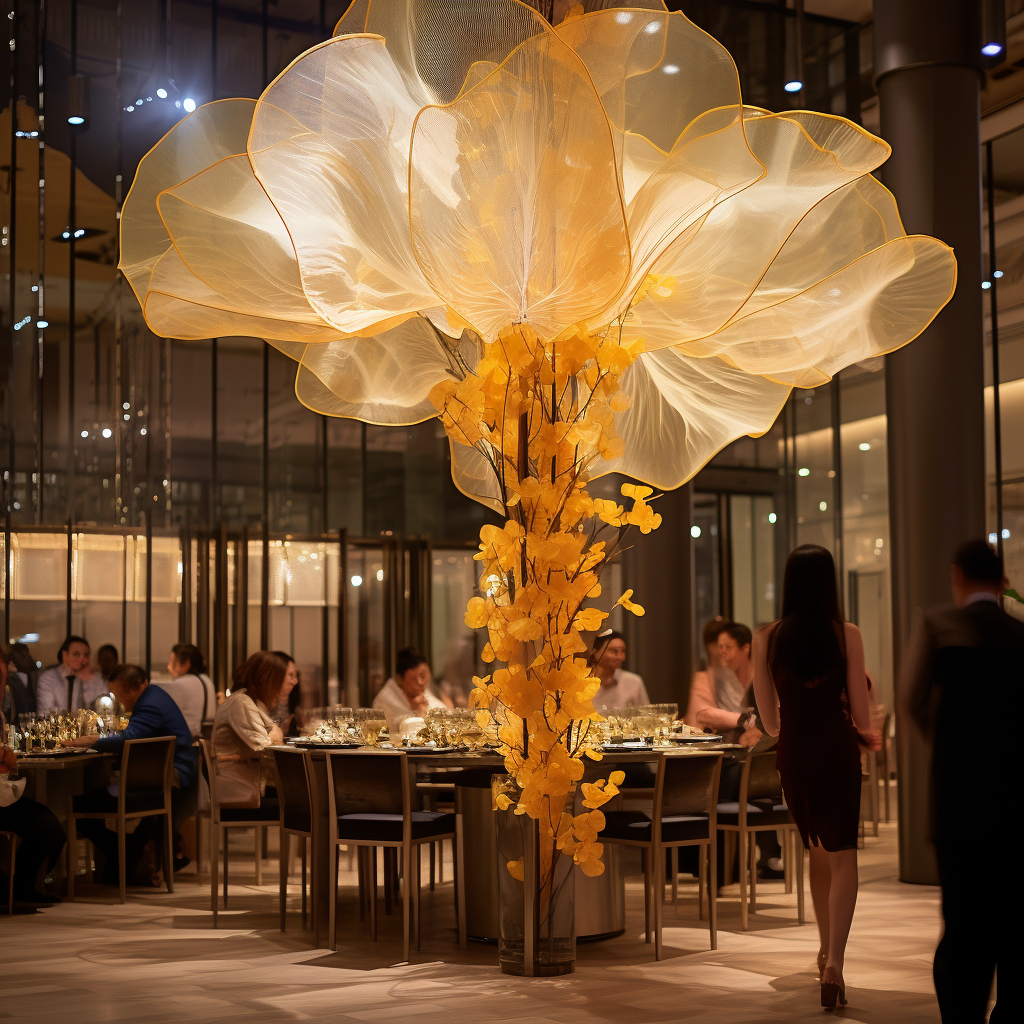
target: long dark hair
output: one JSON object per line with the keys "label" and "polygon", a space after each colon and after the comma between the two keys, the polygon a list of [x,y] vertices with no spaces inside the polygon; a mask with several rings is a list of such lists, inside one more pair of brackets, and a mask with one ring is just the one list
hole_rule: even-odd
{"label": "long dark hair", "polygon": [[774,633],[769,654],[773,667],[786,672],[802,682],[811,683],[820,679],[839,667],[845,655],[839,638],[842,634],[843,620],[840,609],[835,566],[832,555],[826,548],[807,543],[796,548],[788,558],[784,575],[782,618]]}

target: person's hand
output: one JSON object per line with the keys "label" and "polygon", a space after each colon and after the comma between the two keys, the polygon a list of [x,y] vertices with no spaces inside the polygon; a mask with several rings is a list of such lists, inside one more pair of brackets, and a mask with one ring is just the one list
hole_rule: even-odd
{"label": "person's hand", "polygon": [[275,725],[270,730],[270,739],[272,745],[279,745],[283,743],[284,736],[281,728]]}
{"label": "person's hand", "polygon": [[876,730],[863,730],[857,729],[859,741],[863,746],[872,751],[880,751],[882,747],[882,739],[880,731]]}
{"label": "person's hand", "polygon": [[752,727],[745,730],[738,740],[739,745],[753,747],[759,741],[762,736],[762,732],[755,727]]}
{"label": "person's hand", "polygon": [[82,748],[86,748],[94,746],[99,737],[97,736],[83,736],[78,738],[65,740],[62,742],[62,746],[67,747]]}
{"label": "person's hand", "polygon": [[420,693],[415,696],[410,698],[410,704],[414,712],[425,712],[429,706],[425,693]]}

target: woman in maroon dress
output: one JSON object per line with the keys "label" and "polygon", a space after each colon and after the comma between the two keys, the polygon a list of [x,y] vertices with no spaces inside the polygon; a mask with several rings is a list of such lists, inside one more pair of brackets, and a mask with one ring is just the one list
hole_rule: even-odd
{"label": "woman in maroon dress", "polygon": [[810,887],[820,938],[821,1005],[831,1009],[846,1001],[843,976],[844,956],[857,898],[857,848],[861,785],[859,742],[878,750],[880,737],[872,733],[862,638],[857,626],[843,621],[839,608],[834,562],[828,549],[806,544],[792,551],[785,569],[782,619],[757,631],[753,645],[755,698],[767,733],[779,736],[777,762],[787,805],[810,855]]}

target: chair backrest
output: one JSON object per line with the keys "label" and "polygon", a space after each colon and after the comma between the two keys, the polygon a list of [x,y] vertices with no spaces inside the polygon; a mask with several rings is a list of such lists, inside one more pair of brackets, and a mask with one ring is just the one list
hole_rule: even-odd
{"label": "chair backrest", "polygon": [[309,751],[276,748],[272,751],[276,768],[282,827],[291,831],[311,832],[312,814],[312,777]]}
{"label": "chair backrest", "polygon": [[706,814],[710,817],[711,827],[715,826],[720,776],[723,757],[722,753],[709,751],[696,754],[659,755],[655,786],[654,820],[659,822],[662,818],[691,814]]}
{"label": "chair backrest", "polygon": [[171,785],[173,757],[176,740],[173,736],[129,740],[125,742],[121,762],[120,798],[122,802],[132,794],[162,792],[169,798]]}
{"label": "chair backrest", "polygon": [[400,751],[362,752],[341,752],[327,753],[327,772],[331,819],[336,820],[339,815],[354,813],[405,814],[411,809],[411,791],[406,753]]}
{"label": "chair backrest", "polygon": [[740,803],[743,808],[747,802],[759,799],[782,797],[781,780],[776,767],[777,750],[772,750],[760,753],[751,753],[744,765],[740,789]]}

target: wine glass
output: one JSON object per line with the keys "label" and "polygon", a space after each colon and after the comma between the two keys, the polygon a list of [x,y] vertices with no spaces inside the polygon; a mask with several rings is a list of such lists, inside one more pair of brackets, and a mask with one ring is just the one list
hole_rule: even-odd
{"label": "wine glass", "polygon": [[371,708],[362,708],[355,711],[355,719],[358,730],[365,744],[371,747],[377,746],[386,727],[386,718],[383,710]]}

